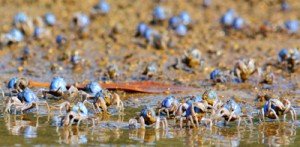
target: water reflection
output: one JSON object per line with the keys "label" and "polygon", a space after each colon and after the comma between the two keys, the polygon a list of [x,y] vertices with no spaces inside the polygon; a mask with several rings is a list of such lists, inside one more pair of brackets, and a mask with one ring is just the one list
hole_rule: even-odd
{"label": "water reflection", "polygon": [[264,138],[258,143],[263,143],[266,145],[270,146],[289,145],[293,143],[295,139],[296,135],[296,130],[295,126],[288,123],[263,123],[258,126],[258,130],[260,134],[260,138]]}
{"label": "water reflection", "polygon": [[5,117],[4,115],[5,124],[7,129],[11,135],[24,135],[24,138],[35,138],[38,136],[37,131],[39,124],[39,118],[38,116],[32,120],[26,117],[20,116],[19,119],[14,115],[6,115]]}
{"label": "water reflection", "polygon": [[86,138],[87,133],[86,129],[80,129],[77,127],[65,127],[61,128],[61,129],[57,127],[57,132],[59,137],[58,141],[59,143],[72,144],[80,144],[87,143],[88,141],[87,136]]}
{"label": "water reflection", "polygon": [[109,121],[103,121],[94,127],[84,125],[68,127],[53,127],[46,123],[44,123],[45,117],[39,117],[23,116],[25,117],[6,115],[4,118],[5,125],[10,135],[14,136],[15,135],[22,136],[27,139],[34,140],[40,137],[44,137],[43,134],[48,134],[53,131],[57,131],[57,137],[54,138],[53,142],[72,145],[76,144],[99,145],[97,144],[118,145],[126,145],[128,144],[140,146],[141,144],[152,145],[156,145],[167,144],[172,146],[175,145],[202,146],[242,146],[252,144],[263,144],[267,146],[285,146],[294,144],[296,139],[296,127],[288,123],[267,122],[252,126],[254,127],[244,126],[239,127],[233,126],[215,126],[210,129],[206,127],[179,129],[175,127],[169,127],[170,129],[166,130],[149,128],[145,129],[128,129],[128,124],[123,122]]}

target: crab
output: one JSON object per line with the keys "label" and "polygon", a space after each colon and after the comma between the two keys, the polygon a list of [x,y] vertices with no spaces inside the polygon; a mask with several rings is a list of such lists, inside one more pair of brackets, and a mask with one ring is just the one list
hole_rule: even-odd
{"label": "crab", "polygon": [[184,51],[184,56],[182,58],[182,62],[189,67],[193,68],[197,66],[203,66],[204,62],[202,58],[202,56],[201,52],[197,49],[191,49],[187,51]]}
{"label": "crab", "polygon": [[39,101],[38,97],[36,96],[34,92],[27,88],[25,88],[22,92],[18,93],[18,95],[17,97],[13,96],[14,97],[9,98],[6,104],[5,112],[9,113],[10,111],[11,113],[11,107],[14,106],[15,106],[15,115],[19,110],[23,115],[23,112],[31,109],[35,107],[36,109],[37,114],[38,112],[38,105],[43,104],[41,105],[46,105],[48,113],[50,112],[49,106],[47,102],[45,101]]}
{"label": "crab", "polygon": [[120,72],[116,64],[112,64],[108,66],[107,69],[107,73],[110,79],[115,79],[119,77],[120,76]]}
{"label": "crab", "polygon": [[243,114],[241,109],[240,105],[235,102],[235,101],[231,99],[232,100],[228,100],[223,107],[217,110],[213,118],[215,120],[216,120],[222,117],[224,118],[224,123],[225,125],[227,120],[228,124],[230,121],[234,121],[238,120],[238,126],[240,126],[240,122],[243,117],[246,123],[246,121],[245,117],[247,117],[249,120],[251,124],[253,124],[252,119],[253,118],[249,115],[247,115]]}
{"label": "crab", "polygon": [[74,13],[72,20],[73,27],[74,26],[78,28],[83,28],[87,27],[90,23],[90,21],[89,17],[85,14],[80,12],[75,12],[77,13]]}
{"label": "crab", "polygon": [[43,96],[46,97],[46,94],[50,94],[56,97],[60,97],[63,96],[64,92],[68,91],[67,90],[66,85],[67,87],[67,85],[63,78],[59,77],[57,77],[53,79],[50,85],[49,90],[50,91],[43,90],[42,93],[43,91]]}
{"label": "crab", "polygon": [[298,50],[299,49],[293,48],[294,49],[290,48],[288,48],[290,49],[284,48],[286,49],[282,49],[278,54],[278,55],[280,62],[281,66],[286,68],[291,71],[294,71],[297,66],[298,66],[300,59],[300,54]]}
{"label": "crab", "polygon": [[10,79],[7,86],[10,91],[10,93],[15,93],[22,92],[27,86],[28,88],[28,80],[25,78],[19,78],[15,77],[11,79]]}
{"label": "crab", "polygon": [[87,84],[85,88],[85,91],[90,94],[95,96],[98,92],[102,91],[102,87],[100,86],[98,82],[91,82]]}
{"label": "crab", "polygon": [[289,113],[291,114],[292,120],[296,124],[297,116],[295,109],[291,106],[291,102],[287,99],[286,98],[282,98],[282,100],[281,100],[274,98],[270,98],[264,105],[260,112],[260,118],[264,121],[265,121],[265,117],[267,117],[271,119],[275,119],[280,122],[279,117],[281,115],[285,116],[284,117],[284,122],[286,119],[286,114]]}
{"label": "crab", "polygon": [[95,5],[93,7],[91,10],[91,14],[94,15],[101,14],[99,15],[104,15],[108,14],[110,10],[110,6],[109,3],[105,2],[107,1],[102,0]]}
{"label": "crab", "polygon": [[0,41],[2,45],[10,45],[16,43],[22,42],[24,40],[24,36],[22,32],[20,30],[13,28],[15,29],[13,29],[9,32],[1,35]]}
{"label": "crab", "polygon": [[156,6],[153,11],[153,20],[152,22],[156,24],[161,24],[167,17],[167,15],[164,7],[160,6]]}
{"label": "crab", "polygon": [[266,84],[270,84],[270,85],[274,83],[275,77],[274,73],[273,72],[269,72],[265,74],[264,75],[263,80],[260,82]]}
{"label": "crab", "polygon": [[[75,105],[72,108],[69,102],[65,102],[61,104],[60,108],[66,107],[67,112],[64,116],[60,115],[59,117],[61,117],[61,125],[66,126],[70,126],[75,122],[77,122],[77,126],[79,126],[81,121],[84,120],[92,120],[93,127],[95,124],[95,120],[96,118],[92,115],[88,115],[88,110],[84,104],[85,103],[79,102]],[[57,123],[58,125],[58,121],[57,119]]]}
{"label": "crab", "polygon": [[248,80],[249,76],[253,74],[256,71],[254,61],[255,63],[254,59],[242,59],[244,60],[240,60],[235,64],[234,68],[234,72],[233,70],[235,76],[237,76],[239,81],[242,82],[244,82]]}
{"label": "crab", "polygon": [[221,70],[217,69],[213,70],[210,74],[210,79],[215,83],[226,83],[227,81],[227,77],[224,75],[223,74]]}
{"label": "crab", "polygon": [[155,64],[151,64],[147,65],[143,73],[142,74],[147,76],[150,77],[154,76],[157,72],[157,69]]}
{"label": "crab", "polygon": [[155,129],[159,129],[160,127],[160,123],[162,123],[162,127],[163,129],[167,129],[168,127],[167,119],[165,118],[160,118],[158,115],[157,117],[154,110],[151,106],[147,105],[142,109],[142,111],[140,113],[140,117],[137,119],[130,119],[129,122],[129,128],[137,128],[137,123],[139,122],[141,125],[141,129],[145,129],[145,124],[147,125],[151,125],[155,123]]}
{"label": "crab", "polygon": [[159,103],[158,111],[158,115],[159,117],[161,112],[165,112],[168,118],[170,117],[170,113],[173,113],[174,114],[177,109],[179,103],[178,100],[175,99],[174,96],[170,96],[166,97],[163,101]]}
{"label": "crab", "polygon": [[206,113],[209,106],[207,102],[208,101],[202,101],[198,102],[194,102],[190,105],[189,105],[187,109],[185,104],[181,105],[186,108],[186,111],[186,112],[185,116],[180,116],[175,119],[175,123],[177,119],[180,119],[180,128],[182,128],[183,120],[186,119],[186,124],[188,125],[189,122],[191,122],[193,127],[195,127],[195,123],[194,123],[195,121],[198,128],[199,126],[199,121],[203,123],[208,124],[209,122],[209,126],[212,127],[212,120],[208,118],[204,118],[204,113]]}
{"label": "crab", "polygon": [[92,103],[87,100],[84,101],[84,103],[87,103],[93,106],[94,112],[96,112],[96,108],[99,112],[103,112],[107,113],[108,111],[108,107],[115,105],[116,105],[117,108],[119,113],[122,111],[124,111],[124,106],[122,101],[121,100],[119,95],[115,93],[112,94],[105,90],[101,90],[95,94],[94,99]]}
{"label": "crab", "polygon": [[207,90],[203,93],[202,98],[205,102],[206,100],[209,106],[208,108],[213,109],[218,109],[222,104],[219,100],[216,91],[212,90]]}

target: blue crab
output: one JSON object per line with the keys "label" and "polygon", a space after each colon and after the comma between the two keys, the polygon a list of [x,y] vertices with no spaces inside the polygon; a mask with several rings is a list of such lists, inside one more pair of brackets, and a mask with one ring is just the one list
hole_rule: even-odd
{"label": "blue crab", "polygon": [[86,92],[91,93],[89,94],[95,95],[99,92],[102,91],[102,87],[100,86],[98,82],[91,82],[87,84],[85,88]]}
{"label": "blue crab", "polygon": [[203,93],[202,98],[202,99],[208,103],[209,107],[209,108],[214,109],[218,109],[222,104],[223,103],[219,102],[218,96],[216,92],[217,91],[211,90],[207,90]]}
{"label": "blue crab", "polygon": [[86,14],[79,12],[78,12],[74,14],[73,17],[72,21],[74,26],[78,28],[83,28],[87,27],[90,23],[90,19],[89,18]]}
{"label": "blue crab", "polygon": [[158,6],[154,8],[153,13],[153,22],[156,23],[162,23],[167,17],[167,15],[165,10],[162,6]]}
{"label": "blue crab", "polygon": [[25,78],[19,78],[15,77],[11,79],[9,80],[11,81],[9,81],[7,86],[10,91],[11,92],[15,93],[16,91],[16,93],[21,92],[27,87],[28,87],[28,80]]}
{"label": "blue crab", "polygon": [[108,3],[104,0],[102,0],[96,4],[91,11],[92,14],[94,15],[99,14],[103,15],[108,14],[110,10],[110,6],[109,3]]}
{"label": "blue crab", "polygon": [[212,120],[208,118],[203,117],[207,111],[209,104],[205,101],[201,100],[203,101],[198,102],[194,102],[187,107],[186,110],[185,116],[180,116],[175,118],[175,123],[177,119],[180,119],[180,128],[182,128],[183,120],[186,119],[186,124],[188,125],[189,122],[191,122],[193,127],[195,127],[195,123],[193,122],[196,122],[196,127],[199,127],[199,122],[203,123],[207,125],[209,122],[209,126],[212,127]]}
{"label": "blue crab", "polygon": [[138,24],[137,29],[135,36],[136,37],[143,36],[145,32],[148,28],[148,26],[144,23],[142,22]]}
{"label": "blue crab", "polygon": [[235,64],[234,68],[234,72],[233,70],[235,76],[237,76],[239,81],[242,82],[244,82],[248,80],[250,75],[252,75],[256,70],[255,66],[255,62],[254,59],[242,59],[244,60],[240,60]]}
{"label": "blue crab", "polygon": [[158,112],[159,117],[161,112],[162,112],[166,113],[168,118],[170,117],[170,113],[173,113],[174,114],[177,109],[179,103],[180,102],[173,97],[175,96],[170,96],[166,97],[163,101],[159,103]]}
{"label": "blue crab", "polygon": [[[75,122],[77,122],[77,126],[79,126],[81,121],[84,120],[92,120],[92,124],[94,127],[95,123],[95,119],[96,119],[93,115],[89,115],[88,112],[88,110],[84,104],[85,103],[79,102],[75,105],[72,108],[69,102],[65,102],[60,105],[61,109],[63,107],[67,108],[67,113],[63,116],[58,116],[62,118],[61,120],[61,124],[64,126],[70,126]],[[57,118],[57,122],[58,124],[58,120]]]}
{"label": "blue crab", "polygon": [[[249,115],[244,115],[242,112],[240,105],[235,102],[235,101],[231,99],[232,100],[228,100],[223,107],[217,110],[215,116],[214,115],[214,120],[216,120],[222,117],[224,118],[224,123],[225,125],[227,120],[228,124],[230,121],[234,121],[238,120],[238,126],[240,126],[240,122],[242,118],[247,117],[251,123],[252,124],[253,124],[252,119],[253,118]],[[246,120],[245,121],[246,123]]]}
{"label": "blue crab", "polygon": [[59,77],[57,77],[53,79],[50,85],[49,90],[49,91],[44,90],[42,91],[45,98],[46,96],[47,93],[57,97],[59,97],[63,96],[64,92],[68,91],[67,90],[66,87],[67,85],[63,78]]}
{"label": "blue crab", "polygon": [[1,35],[1,43],[4,45],[9,45],[14,43],[18,43],[23,41],[24,37],[23,33],[19,30],[14,28],[15,29],[13,29],[9,32]]}
{"label": "blue crab", "polygon": [[168,127],[167,119],[165,118],[161,118],[157,116],[156,115],[154,110],[151,106],[147,105],[142,109],[142,111],[140,113],[140,117],[137,119],[130,119],[129,122],[129,127],[132,128],[132,127],[137,128],[137,123],[139,122],[141,125],[141,129],[145,129],[145,124],[147,125],[151,125],[155,123],[155,129],[159,129],[160,127],[160,123],[162,123],[162,127],[163,129],[167,129]]}
{"label": "blue crab", "polygon": [[54,14],[52,13],[48,13],[46,14],[45,14],[43,18],[45,23],[49,26],[51,26],[55,25],[56,21],[56,18]]}
{"label": "blue crab", "polygon": [[298,50],[299,49],[293,48],[284,48],[286,49],[282,49],[278,54],[279,60],[280,60],[280,64],[284,67],[292,71],[296,69],[295,68],[298,66],[300,59],[300,54]]}
{"label": "blue crab", "polygon": [[227,78],[225,75],[224,76],[222,71],[218,69],[214,69],[210,74],[210,79],[215,83],[226,83],[227,82]]}
{"label": "blue crab", "polygon": [[280,115],[282,115],[284,116],[284,120],[285,122],[287,112],[288,113],[290,113],[292,118],[293,122],[296,123],[297,117],[297,115],[295,109],[291,106],[291,102],[287,99],[286,98],[282,98],[282,100],[280,100],[275,98],[271,98],[263,105],[265,106],[261,109],[260,114],[262,120],[265,121],[265,117],[266,117],[280,121],[279,118]]}
{"label": "blue crab", "polygon": [[[94,111],[95,113],[97,108],[98,112],[103,112],[107,113],[108,111],[108,107],[115,105],[118,110],[119,114],[122,111],[124,111],[124,106],[122,101],[121,100],[119,95],[115,93],[111,94],[111,93],[105,90],[98,91],[95,95],[92,103],[87,100],[84,101],[84,103],[87,103],[93,106]],[[95,108],[96,106],[96,110]]]}
{"label": "blue crab", "polygon": [[15,108],[15,115],[17,111],[20,111],[22,115],[24,111],[29,110],[35,107],[38,114],[38,105],[41,104],[46,105],[49,114],[50,111],[48,103],[45,101],[40,101],[34,92],[27,88],[26,87],[23,91],[18,93],[17,97],[14,96],[8,99],[5,110],[5,112],[9,112],[8,113],[11,111],[11,107],[14,106]]}

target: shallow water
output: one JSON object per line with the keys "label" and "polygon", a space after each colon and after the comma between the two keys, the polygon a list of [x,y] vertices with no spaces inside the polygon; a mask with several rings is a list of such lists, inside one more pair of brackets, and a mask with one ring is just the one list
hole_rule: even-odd
{"label": "shallow water", "polygon": [[[79,127],[74,126],[70,127],[56,127],[52,119],[53,116],[41,115],[37,118],[35,114],[27,114],[22,117],[21,116],[7,115],[0,120],[1,145],[5,146],[34,145],[49,145],[62,146],[66,144],[71,144],[76,145],[80,144],[89,145],[101,145],[105,146],[118,145],[135,146],[146,145],[169,146],[181,146],[185,145],[194,146],[246,146],[250,145],[261,146],[296,145],[300,143],[299,128],[291,125],[291,123],[287,123],[267,122],[258,124],[256,120],[253,127],[242,124],[239,128],[233,123],[229,126],[225,127],[221,125],[210,128],[203,126],[199,128],[187,129],[189,128],[181,129],[177,127],[172,127],[173,121],[169,121],[171,127],[167,130],[156,130],[152,128],[142,129],[128,129],[128,125],[126,121],[131,115],[125,115],[124,122],[118,121],[118,117],[114,116],[108,121],[102,121],[94,127],[88,126],[83,124]],[[128,113],[137,110],[128,108],[126,110]]]}

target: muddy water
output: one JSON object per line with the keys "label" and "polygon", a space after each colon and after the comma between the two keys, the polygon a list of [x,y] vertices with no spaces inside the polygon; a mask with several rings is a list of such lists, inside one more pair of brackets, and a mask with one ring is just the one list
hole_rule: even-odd
{"label": "muddy water", "polygon": [[[292,106],[299,112],[299,70],[292,74],[272,66],[268,69],[276,74],[276,82],[272,85],[265,85],[257,84],[260,80],[256,74],[250,77],[249,83],[243,84],[229,84],[213,86],[209,80],[209,73],[216,67],[227,69],[232,69],[235,62],[241,58],[254,58],[257,66],[266,69],[263,65],[270,63],[274,64],[278,61],[277,53],[281,48],[290,47],[288,48],[299,47],[299,34],[291,35],[279,32],[269,33],[266,37],[260,34],[253,36],[238,32],[230,36],[225,35],[219,24],[219,17],[229,8],[234,8],[238,14],[246,19],[251,31],[256,31],[264,21],[270,21],[276,26],[280,26],[285,20],[299,18],[300,10],[300,3],[296,0],[288,1],[292,9],[285,12],[280,11],[280,2],[271,0],[250,1],[214,0],[212,6],[204,9],[201,1],[175,0],[161,0],[162,2],[151,0],[107,0],[111,5],[111,12],[106,16],[99,16],[92,19],[89,28],[89,36],[81,39],[71,26],[72,15],[76,12],[81,11],[88,14],[91,7],[99,0],[90,0],[85,2],[73,0],[18,1],[0,0],[0,33],[7,32],[12,28],[12,19],[17,12],[24,12],[32,18],[43,15],[47,12],[53,12],[57,19],[57,24],[53,27],[45,27],[50,31],[50,35],[40,40],[29,37],[23,42],[10,46],[6,46],[0,49],[0,86],[7,91],[6,86],[7,81],[13,77],[25,77],[31,80],[43,82],[50,82],[54,76],[63,76],[68,83],[82,82],[88,80],[101,80],[105,75],[106,66],[114,63],[120,68],[121,76],[112,82],[123,82],[141,79],[141,74],[148,63],[156,63],[158,72],[151,80],[156,81],[162,81],[200,88],[199,92],[193,93],[173,94],[177,99],[190,95],[201,95],[208,88],[216,89],[222,100],[233,98],[243,105],[241,106],[247,109],[249,114],[258,110],[254,107],[254,100],[258,92],[263,88],[273,89],[274,94],[286,96],[292,102]],[[67,144],[104,145],[130,145],[134,146],[147,145],[170,146],[195,145],[228,146],[244,146],[248,145],[265,146],[271,146],[288,145],[295,146],[300,143],[300,135],[299,122],[294,126],[289,123],[278,123],[270,121],[261,124],[255,116],[253,127],[242,125],[239,129],[234,122],[227,126],[219,124],[211,129],[204,126],[197,129],[179,129],[178,125],[173,125],[173,120],[169,120],[170,125],[167,131],[150,128],[143,130],[129,130],[127,122],[131,118],[135,117],[144,105],[148,104],[154,106],[166,96],[166,94],[152,95],[118,92],[126,105],[124,118],[120,118],[116,115],[108,116],[99,116],[101,122],[94,127],[83,125],[79,127],[56,127],[53,120],[58,114],[55,110],[48,116],[42,108],[42,114],[38,116],[34,113],[14,116],[4,115],[1,110],[0,129],[0,145],[8,146],[33,145],[48,145],[63,146]],[[147,46],[143,39],[133,37],[138,23],[143,22],[150,24],[152,17],[152,10],[157,4],[165,7],[170,15],[177,15],[182,11],[188,11],[195,22],[194,28],[184,37],[176,37],[173,32],[167,29],[167,23],[160,25],[149,25],[153,28],[175,40],[177,45],[165,50],[158,50]],[[206,65],[195,69],[191,72],[167,68],[183,55],[184,51],[191,48],[197,48],[201,51]],[[60,62],[59,58],[64,51],[70,53],[75,50],[79,50],[80,55],[89,64],[78,71],[74,71],[72,64],[67,60]],[[59,49],[55,43],[55,37],[59,34],[65,34],[70,42],[64,49]],[[30,59],[24,65],[21,59],[24,46],[29,46],[31,53]],[[120,25],[122,29],[119,34],[115,35],[116,40],[109,37],[112,29],[115,25]],[[62,70],[50,71],[52,63],[59,65]],[[62,101],[48,101],[53,106]],[[2,102],[6,99],[1,97]]]}

